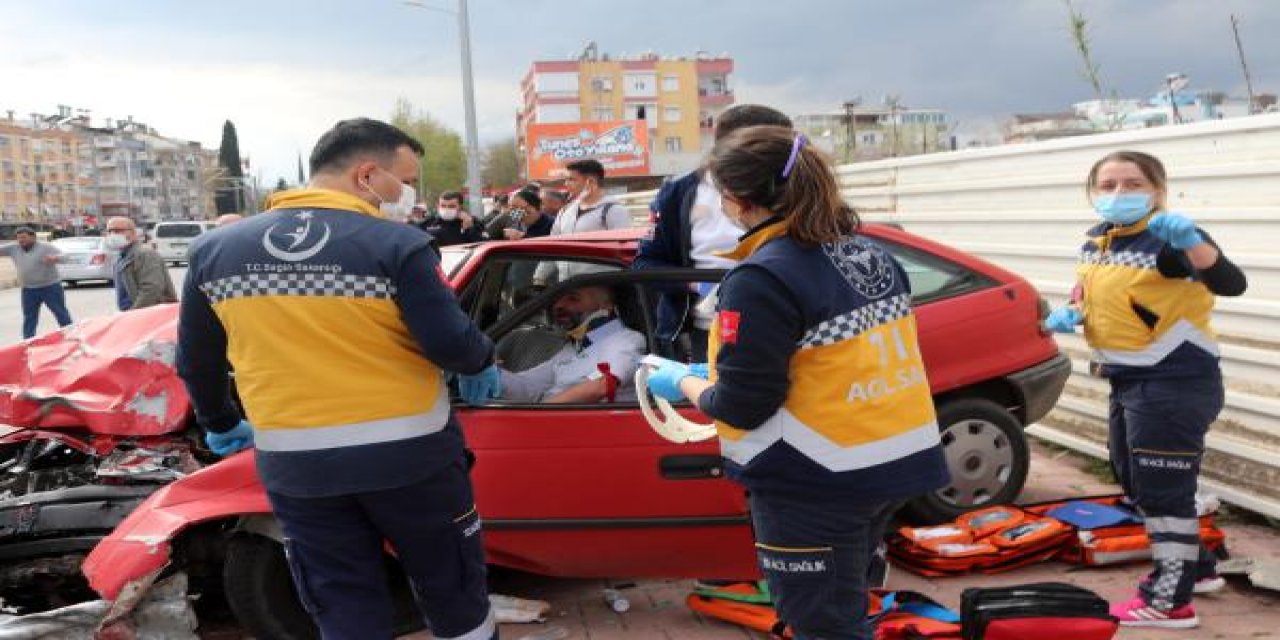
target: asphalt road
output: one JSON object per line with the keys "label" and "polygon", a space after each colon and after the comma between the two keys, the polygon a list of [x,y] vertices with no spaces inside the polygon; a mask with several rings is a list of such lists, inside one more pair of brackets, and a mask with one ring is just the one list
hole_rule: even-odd
{"label": "asphalt road", "polygon": [[[115,313],[116,309],[115,290],[107,284],[88,283],[66,289],[67,306],[73,321]],[[0,346],[10,345],[21,340],[22,316],[20,294],[20,289],[15,287],[0,291]],[[57,329],[57,325],[52,315],[46,308],[42,308],[37,334],[48,332]],[[169,267],[169,273],[179,291],[186,272],[185,267]]]}

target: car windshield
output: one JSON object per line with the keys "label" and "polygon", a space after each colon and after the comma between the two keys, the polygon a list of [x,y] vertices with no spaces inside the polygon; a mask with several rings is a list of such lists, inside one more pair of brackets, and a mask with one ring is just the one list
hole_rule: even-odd
{"label": "car windshield", "polygon": [[66,238],[55,240],[52,244],[58,248],[65,251],[85,251],[96,250],[100,248],[101,238]]}
{"label": "car windshield", "polygon": [[186,223],[184,224],[168,224],[158,225],[155,230],[154,234],[156,238],[192,238],[200,235],[203,230],[200,224],[194,223]]}

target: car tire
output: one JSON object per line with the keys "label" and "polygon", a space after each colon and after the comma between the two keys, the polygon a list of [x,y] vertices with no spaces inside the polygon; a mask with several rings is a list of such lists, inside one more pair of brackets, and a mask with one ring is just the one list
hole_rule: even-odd
{"label": "car tire", "polygon": [[[223,581],[226,599],[235,617],[250,635],[258,640],[317,640],[320,636],[318,630],[298,598],[282,545],[275,540],[254,534],[239,534],[232,537],[226,548]],[[398,635],[408,634],[425,627],[406,581],[396,570],[391,578],[395,612],[395,630]],[[394,568],[394,562],[389,562],[389,571]]]}
{"label": "car tire", "polygon": [[914,522],[933,524],[950,521],[968,511],[1012,502],[1022,490],[1029,468],[1030,454],[1023,426],[1016,417],[999,404],[983,398],[960,398],[941,404],[938,408],[938,420],[944,452],[951,475],[951,483],[942,489],[911,500],[904,508],[905,515]]}

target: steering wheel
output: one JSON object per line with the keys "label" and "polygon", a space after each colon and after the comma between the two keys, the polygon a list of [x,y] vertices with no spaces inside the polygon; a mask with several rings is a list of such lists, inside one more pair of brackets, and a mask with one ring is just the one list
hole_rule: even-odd
{"label": "steering wheel", "polygon": [[666,399],[649,394],[647,383],[651,372],[655,370],[665,361],[662,357],[647,354],[642,360],[635,376],[635,381],[638,403],[642,414],[653,429],[665,439],[678,444],[703,441],[716,436],[715,424],[702,424],[694,422],[680,415]]}

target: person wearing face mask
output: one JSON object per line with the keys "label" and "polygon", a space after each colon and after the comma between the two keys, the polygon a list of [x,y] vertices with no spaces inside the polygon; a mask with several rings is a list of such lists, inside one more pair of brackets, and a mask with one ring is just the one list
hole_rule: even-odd
{"label": "person wearing face mask", "polygon": [[22,227],[15,232],[15,243],[0,247],[0,256],[8,256],[13,260],[21,287],[21,302],[23,318],[23,340],[35,336],[41,306],[47,306],[60,326],[70,325],[72,321],[65,302],[65,295],[57,265],[61,253],[54,245],[38,241],[34,229]]}
{"label": "person wearing face mask", "polygon": [[125,217],[114,217],[107,220],[105,243],[107,248],[119,252],[119,257],[114,266],[117,301],[118,308],[122,311],[134,310],[178,301],[175,288],[164,261],[157,252],[140,241],[138,230],[132,219]]}
{"label": "person wearing face mask", "polygon": [[1109,154],[1095,163],[1086,179],[1086,192],[1102,221],[1087,231],[1071,303],[1052,312],[1045,325],[1055,332],[1070,333],[1083,324],[1085,338],[1093,352],[1092,371],[1110,381],[1109,448],[1111,463],[1129,501],[1144,515],[1155,567],[1132,599],[1113,605],[1111,613],[1125,626],[1188,628],[1198,625],[1191,595],[1219,590],[1225,583],[1217,574],[1214,557],[1199,542],[1195,494],[1206,432],[1224,405],[1224,393],[1218,346],[1209,320],[1216,295],[1239,296],[1247,287],[1245,275],[1189,216],[1168,210],[1167,171],[1157,158],[1134,150]]}
{"label": "person wearing face mask", "polygon": [[462,209],[462,193],[454,191],[444,193],[439,197],[435,213],[419,227],[434,237],[437,246],[443,246],[479,242],[485,239],[482,228],[469,213]]}
{"label": "person wearing face mask", "polygon": [[[487,595],[480,520],[475,509],[464,438],[450,404],[445,371],[471,375],[487,369],[494,360],[494,344],[464,315],[445,279],[430,237],[401,222],[413,208],[423,146],[399,129],[380,121],[362,118],[340,122],[319,139],[310,157],[311,181],[305,188],[280,193],[271,210],[202,236],[194,242],[179,316],[177,365],[210,449],[224,456],[255,445],[257,471],[281,527],[297,593],[326,640],[391,640],[394,636],[392,602],[384,573],[386,542],[412,584],[419,609],[437,637],[486,639],[498,637]],[[244,416],[230,399],[227,373],[232,366]]]}
{"label": "person wearing face mask", "polygon": [[[588,158],[568,163],[565,167],[567,174],[565,185],[571,200],[556,217],[550,235],[562,235],[591,231],[625,229],[632,227],[631,215],[627,207],[608,198],[603,191],[605,168],[598,160]],[[542,261],[535,272],[534,284],[543,285],[566,280],[576,275],[597,271],[597,267],[586,263]]]}
{"label": "person wearing face mask", "polygon": [[526,188],[511,195],[510,204],[513,220],[511,225],[503,231],[503,237],[508,240],[516,240],[528,238],[544,237],[550,234],[555,219],[541,212],[542,201],[537,190]]}
{"label": "person wearing face mask", "polygon": [[633,378],[646,347],[646,340],[642,334],[625,326],[617,316],[611,291],[605,286],[585,286],[567,292],[552,304],[551,312],[554,323],[566,332],[570,340],[561,350],[545,362],[524,371],[513,372],[494,366],[489,379],[463,378],[459,387],[465,400],[472,405],[483,404],[494,397],[510,402],[573,403],[632,402],[636,399]]}
{"label": "person wearing face mask", "polygon": [[908,276],[886,249],[860,233],[858,217],[845,202],[830,163],[804,137],[783,126],[757,126],[740,129],[715,143],[707,167],[723,197],[723,215],[746,233],[728,256],[737,263],[722,280],[708,340],[709,370],[668,360],[648,377],[649,392],[671,401],[688,399],[715,421],[728,476],[748,490],[757,554],[780,618],[796,640],[869,640],[873,634],[866,618],[868,581],[876,577],[874,556],[892,515],[903,501],[945,487],[948,479],[933,402],[919,347]]}

